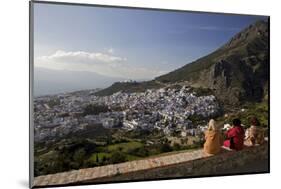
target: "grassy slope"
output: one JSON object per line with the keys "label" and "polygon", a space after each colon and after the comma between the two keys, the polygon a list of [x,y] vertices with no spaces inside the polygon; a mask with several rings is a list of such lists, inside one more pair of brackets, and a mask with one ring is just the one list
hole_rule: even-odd
{"label": "grassy slope", "polygon": [[105,96],[110,95],[112,94],[120,91],[125,92],[143,92],[147,89],[160,88],[162,85],[153,81],[147,81],[145,82],[130,82],[126,83],[120,82],[115,83],[111,86],[103,90],[99,91],[96,93],[95,94],[99,96]]}

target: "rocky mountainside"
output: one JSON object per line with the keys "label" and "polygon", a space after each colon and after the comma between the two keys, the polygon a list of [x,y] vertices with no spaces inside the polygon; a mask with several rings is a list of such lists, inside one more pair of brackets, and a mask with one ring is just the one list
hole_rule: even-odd
{"label": "rocky mountainside", "polygon": [[[269,27],[268,22],[261,20],[249,26],[230,39],[230,41],[212,53],[165,75],[155,78],[155,80],[150,81],[158,84],[162,84],[166,86],[172,84],[187,85],[198,88],[212,89],[219,100],[220,100],[225,104],[236,104],[247,101],[258,102],[267,97],[269,77]],[[114,84],[115,89],[111,90],[112,86],[104,90],[109,91],[113,93],[119,91]],[[143,83],[138,83],[139,87],[141,87]],[[105,95],[102,90],[99,94]]]}
{"label": "rocky mountainside", "polygon": [[258,21],[240,32],[230,39],[230,41],[212,53],[168,74],[159,77],[155,79],[165,83],[184,82],[192,86],[213,89],[217,97],[225,103],[234,104],[245,101],[260,101],[267,95],[268,91],[269,67],[269,33],[268,22],[264,21]]}

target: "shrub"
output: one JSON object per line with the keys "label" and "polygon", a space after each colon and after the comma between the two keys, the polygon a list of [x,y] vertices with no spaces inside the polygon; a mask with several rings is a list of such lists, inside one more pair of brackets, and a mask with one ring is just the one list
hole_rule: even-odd
{"label": "shrub", "polygon": [[119,163],[127,161],[126,155],[120,152],[116,151],[112,153],[110,160],[111,163]]}
{"label": "shrub", "polygon": [[173,149],[177,151],[181,149],[181,148],[180,144],[176,143],[175,143],[173,147]]}
{"label": "shrub", "polygon": [[171,146],[167,143],[165,143],[160,146],[160,150],[163,154],[163,152],[168,152],[172,151],[172,150]]}

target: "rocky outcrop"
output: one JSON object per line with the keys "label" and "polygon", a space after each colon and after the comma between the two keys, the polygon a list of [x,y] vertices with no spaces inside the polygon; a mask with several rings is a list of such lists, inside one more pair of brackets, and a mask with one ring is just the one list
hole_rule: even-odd
{"label": "rocky outcrop", "polygon": [[210,71],[209,82],[208,86],[213,89],[220,88],[228,88],[230,84],[231,80],[230,76],[231,70],[231,68],[228,62],[224,60],[220,60],[219,62],[215,63],[212,67]]}

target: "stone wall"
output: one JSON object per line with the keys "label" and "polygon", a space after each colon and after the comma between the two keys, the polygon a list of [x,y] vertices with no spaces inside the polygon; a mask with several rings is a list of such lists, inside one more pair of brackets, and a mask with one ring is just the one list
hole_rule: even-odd
{"label": "stone wall", "polygon": [[40,176],[35,178],[34,187],[47,186],[71,185],[82,184],[97,183],[146,180],[165,179],[202,176],[223,175],[242,173],[269,172],[268,157],[268,143],[259,146],[247,147],[239,152],[223,149],[221,153],[217,155],[208,155],[204,153],[202,149],[193,151],[174,154],[165,156],[157,157],[111,165],[78,170],[50,175]]}
{"label": "stone wall", "polygon": [[[221,154],[213,156],[199,158],[194,160],[172,165],[161,167],[149,170],[144,170],[131,173],[117,175],[113,177],[94,180],[89,182],[103,182],[122,181],[145,180],[166,179],[188,177],[208,176],[219,175],[225,175],[241,173],[269,172],[268,166],[262,165],[262,168],[267,167],[267,169],[260,169],[260,170],[255,167],[249,168],[246,172],[243,168],[243,166],[249,167],[246,165],[256,161],[264,163],[268,163],[268,149],[266,144],[261,146],[253,147],[248,147],[243,150],[238,152],[234,151],[224,150]],[[238,169],[241,168],[241,171]]]}

